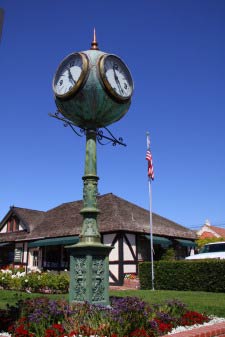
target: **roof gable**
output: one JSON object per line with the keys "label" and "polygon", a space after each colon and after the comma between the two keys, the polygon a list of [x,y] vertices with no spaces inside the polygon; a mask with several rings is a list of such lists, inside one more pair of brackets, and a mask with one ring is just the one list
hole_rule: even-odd
{"label": "roof gable", "polygon": [[[7,228],[9,223],[10,223],[14,220],[16,220],[18,223],[18,230],[23,230],[29,232],[29,227],[27,223],[23,220],[13,207],[11,207],[9,211],[3,219],[0,224],[0,232],[5,232],[7,231]],[[4,227],[6,230],[6,231],[4,231]]]}
{"label": "roof gable", "polygon": [[[22,239],[26,233],[29,234],[37,222],[37,219],[45,212],[38,211],[22,208],[12,206],[6,215],[2,220],[0,223],[0,232],[1,236],[3,234],[5,239],[6,235],[7,235],[7,239],[11,240]],[[8,228],[8,224],[13,220],[11,219],[17,219],[18,223],[18,229],[14,230]]]}
{"label": "roof gable", "polygon": [[202,238],[208,237],[206,233],[210,233],[211,235],[210,237],[224,237],[225,239],[225,229],[223,228],[218,227],[206,224],[196,233]]}
{"label": "roof gable", "polygon": [[216,232],[220,237],[224,237],[225,239],[225,229],[223,228],[212,226],[211,226],[215,233]]}
{"label": "roof gable", "polygon": [[208,232],[207,231],[203,232],[200,236],[200,239],[213,238],[215,238],[215,236],[212,232]]}

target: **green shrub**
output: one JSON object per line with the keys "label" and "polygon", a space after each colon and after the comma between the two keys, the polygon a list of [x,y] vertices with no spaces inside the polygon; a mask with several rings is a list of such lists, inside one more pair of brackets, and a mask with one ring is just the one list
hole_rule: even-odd
{"label": "green shrub", "polygon": [[22,282],[21,280],[22,285],[22,289],[29,289],[36,292],[37,291],[39,290],[40,286],[41,282],[40,284],[41,275],[38,273],[32,272],[34,273],[30,273],[22,277]]}
{"label": "green shrub", "polygon": [[9,278],[8,284],[8,288],[12,290],[21,290],[22,286],[22,282],[20,281],[23,281],[19,278],[15,277],[13,279],[13,276],[10,280]]}
{"label": "green shrub", "polygon": [[162,260],[165,261],[175,261],[175,250],[171,247],[172,248],[168,248],[162,256],[161,258],[161,262]]}
{"label": "green shrub", "polygon": [[44,289],[48,289],[55,293],[60,292],[64,292],[64,293],[68,292],[69,284],[69,274],[64,273],[62,274],[56,274],[49,272],[47,273],[43,273],[41,279],[41,284],[40,288]]}
{"label": "green shrub", "polygon": [[60,274],[57,279],[57,289],[61,291],[62,292],[63,292],[67,293],[69,289],[69,283],[70,279],[69,274]]}
{"label": "green shrub", "polygon": [[25,274],[24,272],[22,273],[13,274],[10,270],[6,272],[0,272],[0,285],[3,289],[20,290],[28,290],[32,292],[40,292],[63,293],[67,293],[69,288],[69,273],[54,274],[56,273],[47,272],[43,273],[35,272]]}
{"label": "green shrub", "polygon": [[[225,292],[225,261],[219,260],[201,260],[197,261],[158,261],[154,263],[154,271],[155,279],[154,281],[155,289],[160,290],[185,290],[196,291],[219,292]],[[152,289],[151,278],[151,262],[144,262],[139,264],[139,276],[141,289]]]}
{"label": "green shrub", "polygon": [[0,272],[0,286],[4,288],[5,289],[10,289],[10,284],[12,279],[11,274],[12,273],[6,273]]}

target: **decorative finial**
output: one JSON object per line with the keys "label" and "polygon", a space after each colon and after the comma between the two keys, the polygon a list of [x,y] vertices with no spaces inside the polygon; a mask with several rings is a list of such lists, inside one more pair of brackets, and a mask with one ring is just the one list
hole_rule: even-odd
{"label": "decorative finial", "polygon": [[94,27],[94,33],[93,40],[91,44],[91,50],[99,50],[98,45],[98,43],[96,37],[96,32]]}
{"label": "decorative finial", "polygon": [[209,220],[207,218],[205,221],[205,225],[210,226],[211,226],[211,224]]}

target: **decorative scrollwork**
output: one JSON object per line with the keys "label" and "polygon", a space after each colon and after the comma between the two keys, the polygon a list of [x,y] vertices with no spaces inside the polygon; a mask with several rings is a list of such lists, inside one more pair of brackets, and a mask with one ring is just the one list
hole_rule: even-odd
{"label": "decorative scrollwork", "polygon": [[[96,138],[99,144],[104,145],[108,145],[106,144],[112,143],[113,146],[118,145],[116,144],[126,146],[126,145],[123,141],[123,140],[122,136],[117,139],[107,127],[103,127],[103,129],[105,129],[108,134],[109,135],[105,135],[104,133],[101,129],[95,128]],[[77,128],[78,129],[76,125],[72,122],[62,116],[59,110],[58,110],[53,114],[49,113],[49,116],[57,119],[62,121],[65,128],[69,126],[76,135],[80,137],[84,136],[90,130],[85,128],[80,128],[78,132]],[[107,140],[104,143],[103,140]]]}
{"label": "decorative scrollwork", "polygon": [[93,262],[92,269],[93,273],[92,278],[92,300],[95,301],[99,301],[104,300],[105,282],[104,282],[105,262],[105,257],[103,256],[93,256]]}
{"label": "decorative scrollwork", "polygon": [[80,301],[84,301],[86,297],[86,290],[87,286],[86,281],[86,275],[87,269],[86,262],[86,258],[85,256],[81,256],[79,257],[75,257],[74,275],[75,283],[74,288],[75,296],[76,300]]}

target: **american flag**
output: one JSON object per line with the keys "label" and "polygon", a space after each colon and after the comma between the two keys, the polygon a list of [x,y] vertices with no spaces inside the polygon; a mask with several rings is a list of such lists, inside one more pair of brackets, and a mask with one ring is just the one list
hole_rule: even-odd
{"label": "american flag", "polygon": [[149,134],[147,137],[147,148],[146,159],[148,162],[148,177],[152,180],[154,180],[154,171],[152,157],[150,149],[150,143]]}

